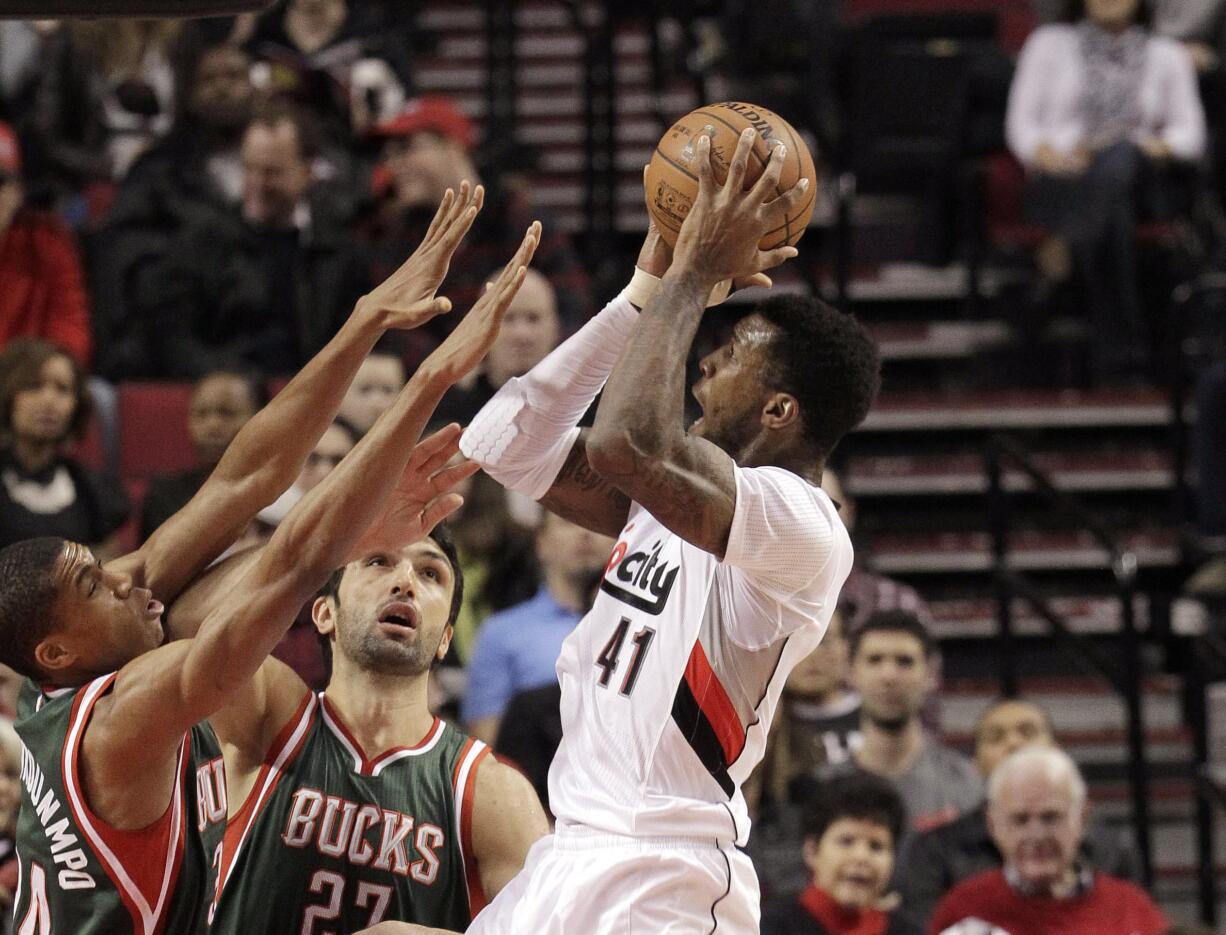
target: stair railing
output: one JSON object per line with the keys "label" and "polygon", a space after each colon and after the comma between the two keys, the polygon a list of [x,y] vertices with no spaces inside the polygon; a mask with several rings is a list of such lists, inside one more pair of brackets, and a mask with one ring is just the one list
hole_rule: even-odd
{"label": "stair railing", "polygon": [[[1018,692],[1017,654],[1012,605],[1015,598],[1021,598],[1050,626],[1052,631],[1088,668],[1102,677],[1125,705],[1127,719],[1128,773],[1135,834],[1145,886],[1152,886],[1153,877],[1148,775],[1145,754],[1142,698],[1143,676],[1142,646],[1135,615],[1137,559],[1133,553],[1121,547],[1115,535],[1075,497],[1058,489],[1015,437],[997,433],[988,440],[985,454],[998,624],[1000,675],[1003,694],[1014,697]],[[1035,494],[1090,535],[1108,555],[1121,617],[1119,640],[1122,661],[1116,661],[1083,635],[1076,632],[1033,583],[1009,562],[1009,540],[1013,522],[1012,494],[1005,485],[1005,469],[1019,472],[1028,478]]]}

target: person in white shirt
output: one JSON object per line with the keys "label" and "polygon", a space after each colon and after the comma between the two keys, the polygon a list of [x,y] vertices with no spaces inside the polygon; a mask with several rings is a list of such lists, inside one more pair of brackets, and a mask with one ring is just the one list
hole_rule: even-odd
{"label": "person in white shirt", "polygon": [[1187,186],[1179,184],[1177,167],[1201,160],[1206,148],[1206,124],[1191,56],[1178,41],[1152,34],[1147,27],[1148,11],[1140,0],[1074,0],[1069,21],[1042,26],[1029,37],[1020,55],[1007,109],[1006,132],[1008,147],[1029,172],[1026,218],[1051,230],[1035,256],[1042,278],[1053,288],[1080,272],[1091,321],[1096,376],[1107,379],[1133,376],[1145,360],[1145,328],[1140,296],[1135,282],[1134,241],[1137,214],[1161,218],[1176,216],[1187,196]]}
{"label": "person in white shirt", "polygon": [[[758,183],[741,190],[755,133],[743,133],[730,160],[731,139],[721,138],[720,164],[729,166],[725,185],[713,181],[710,138],[702,136],[696,146],[700,190],[671,255],[650,232],[631,286],[527,375],[509,380],[468,427],[461,448],[496,479],[580,524],[618,536],[592,609],[565,642],[559,662],[563,738],[548,779],[556,832],[533,847],[523,870],[472,924],[469,933],[619,935],[758,930],[759,890],[752,864],[742,851],[750,824],[740,787],[761,757],[787,674],[819,643],[852,563],[851,542],[831,500],[820,488],[823,464],[839,439],[865,417],[879,387],[879,359],[875,343],[859,323],[809,298],[768,297],[735,326],[731,339],[699,362],[701,377],[692,389],[703,414],[685,429],[686,359],[713,286],[771,268],[796,253],[794,247],[758,250],[781,206],[808,198],[804,183],[778,196],[779,143]],[[592,430],[579,430],[578,421],[602,386],[604,391]],[[367,935],[423,932],[405,924],[384,923]]]}

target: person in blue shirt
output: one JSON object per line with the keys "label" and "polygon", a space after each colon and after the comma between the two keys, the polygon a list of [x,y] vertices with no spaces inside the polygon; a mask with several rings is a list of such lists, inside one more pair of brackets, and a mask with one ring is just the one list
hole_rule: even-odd
{"label": "person in blue shirt", "polygon": [[613,539],[582,528],[555,515],[546,513],[536,535],[536,553],[541,569],[542,584],[533,598],[490,616],[480,628],[468,669],[467,689],[462,708],[462,718],[470,735],[492,744],[507,704],[517,692],[556,681],[555,665],[563,642],[590,607],[593,581],[602,573],[614,543]]}

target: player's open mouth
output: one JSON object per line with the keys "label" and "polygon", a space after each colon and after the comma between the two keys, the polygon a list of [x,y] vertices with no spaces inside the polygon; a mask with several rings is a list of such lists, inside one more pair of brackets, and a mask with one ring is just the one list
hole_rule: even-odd
{"label": "player's open mouth", "polygon": [[156,618],[161,616],[164,611],[164,606],[161,602],[151,598],[146,605],[146,613],[151,618]]}
{"label": "player's open mouth", "polygon": [[378,618],[378,622],[386,627],[397,630],[411,632],[416,630],[419,622],[417,610],[410,604],[405,602],[393,602],[384,607]]}

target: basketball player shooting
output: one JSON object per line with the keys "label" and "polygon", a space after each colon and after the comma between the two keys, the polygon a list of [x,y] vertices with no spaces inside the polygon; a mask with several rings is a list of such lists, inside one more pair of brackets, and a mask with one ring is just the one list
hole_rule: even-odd
{"label": "basketball player shooting", "polygon": [[[699,194],[679,233],[672,260],[651,233],[630,287],[534,370],[504,386],[463,434],[460,448],[506,487],[522,491],[574,521],[618,538],[593,608],[567,640],[558,661],[564,736],[548,778],[557,831],[534,846],[522,871],[467,930],[482,935],[757,932],[759,893],[753,866],[742,850],[750,825],[740,786],[759,762],[786,675],[819,643],[852,562],[851,542],[829,498],[818,487],[824,462],[840,438],[865,417],[878,389],[879,355],[859,324],[811,299],[770,296],[736,325],[731,340],[703,359],[694,393],[703,414],[687,431],[684,426],[685,360],[713,286],[767,270],[796,253],[791,247],[760,251],[759,240],[806,195],[802,184],[777,195],[782,152],[776,147],[759,181],[746,192],[742,186],[755,131],[741,135],[722,186],[714,178],[709,137],[698,140]],[[591,431],[577,429],[579,419],[603,385],[604,393]],[[423,934],[419,927],[384,923],[369,935]]]}

